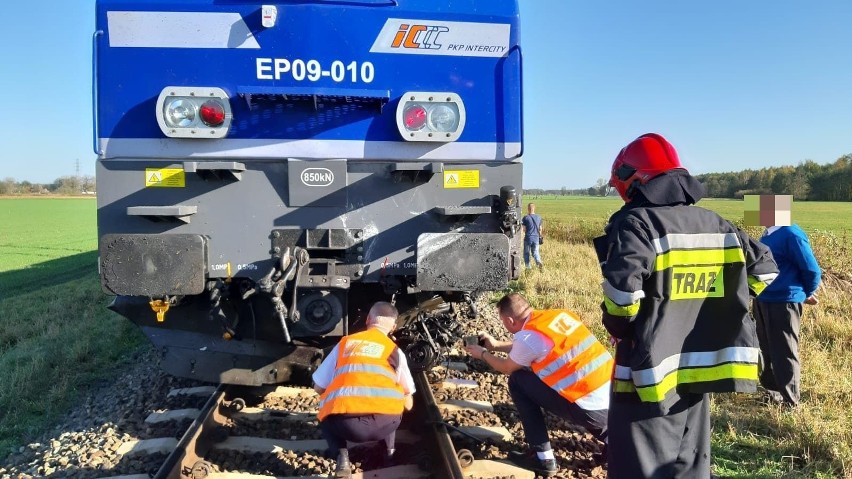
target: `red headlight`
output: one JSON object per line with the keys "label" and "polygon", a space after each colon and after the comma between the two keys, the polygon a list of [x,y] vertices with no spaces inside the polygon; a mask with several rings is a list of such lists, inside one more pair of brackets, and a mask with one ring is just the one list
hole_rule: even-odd
{"label": "red headlight", "polygon": [[209,100],[202,105],[200,109],[200,117],[205,124],[209,126],[217,126],[223,124],[225,117],[225,110],[220,102],[213,100]]}
{"label": "red headlight", "polygon": [[415,131],[420,129],[425,125],[427,118],[427,112],[423,106],[416,104],[407,108],[404,112],[404,123],[407,130]]}

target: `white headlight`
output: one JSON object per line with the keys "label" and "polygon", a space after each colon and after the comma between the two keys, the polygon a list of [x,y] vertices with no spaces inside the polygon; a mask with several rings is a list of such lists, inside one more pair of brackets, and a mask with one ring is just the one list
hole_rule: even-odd
{"label": "white headlight", "polygon": [[456,105],[451,103],[446,104],[437,104],[429,111],[428,118],[429,127],[438,132],[454,132],[458,127],[458,109]]}
{"label": "white headlight", "polygon": [[167,124],[172,127],[179,127],[184,128],[192,126],[196,120],[196,107],[190,100],[178,99],[168,103],[165,113],[165,119]]}

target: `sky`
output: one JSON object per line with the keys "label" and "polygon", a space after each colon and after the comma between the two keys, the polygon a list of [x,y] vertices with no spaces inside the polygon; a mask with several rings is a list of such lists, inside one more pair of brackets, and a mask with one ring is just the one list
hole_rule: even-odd
{"label": "sky", "polygon": [[[808,159],[824,165],[852,152],[852,42],[847,31],[852,23],[852,2],[845,0],[803,1],[783,0],[716,0],[712,1],[612,0],[604,2],[565,0],[520,0],[521,41],[524,57],[524,188],[585,188],[608,176],[613,158],[624,145],[645,132],[660,132],[674,144],[685,167],[695,174],[798,164]],[[0,81],[6,114],[0,116],[0,142],[4,156],[1,177],[46,184],[61,176],[79,174],[94,175],[95,156],[92,150],[91,39],[94,28],[94,0],[44,0],[40,2],[5,2],[3,27],[0,31]]]}

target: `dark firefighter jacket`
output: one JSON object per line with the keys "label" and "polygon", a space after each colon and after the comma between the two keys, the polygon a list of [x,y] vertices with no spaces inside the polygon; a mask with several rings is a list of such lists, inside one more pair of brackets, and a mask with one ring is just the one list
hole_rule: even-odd
{"label": "dark firefighter jacket", "polygon": [[657,403],[664,412],[681,394],[715,392],[751,392],[756,389],[759,351],[753,322],[747,313],[750,295],[758,294],[777,274],[777,267],[768,249],[716,213],[690,205],[703,196],[703,187],[684,171],[675,171],[654,179],[639,189],[634,199],[611,217],[603,236],[595,240],[604,278],[603,322],[609,332],[619,340],[616,349],[616,365],[613,377],[613,399]]}

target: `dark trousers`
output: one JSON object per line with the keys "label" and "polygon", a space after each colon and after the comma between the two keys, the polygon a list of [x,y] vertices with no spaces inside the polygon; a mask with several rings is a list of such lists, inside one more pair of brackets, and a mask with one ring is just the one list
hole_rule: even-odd
{"label": "dark trousers", "polygon": [[329,445],[329,454],[334,458],[340,449],[346,448],[346,441],[359,443],[383,440],[388,451],[394,449],[395,439],[395,434],[401,422],[401,415],[374,414],[362,415],[333,414],[326,417],[320,424],[322,435]]}
{"label": "dark trousers", "polygon": [[541,380],[535,373],[528,369],[521,369],[510,374],[508,383],[510,395],[518,411],[523,427],[527,442],[534,450],[545,450],[550,449],[548,434],[544,417],[543,409],[583,427],[602,441],[606,441],[607,431],[607,410],[588,411],[581,408],[561,395]]}
{"label": "dark trousers", "polygon": [[711,462],[710,451],[710,427],[709,400],[705,394],[688,394],[680,398],[665,415],[656,404],[639,402],[611,401],[609,410],[608,479],[709,479]]}
{"label": "dark trousers", "polygon": [[762,370],[760,376],[760,383],[768,391],[775,401],[795,406],[800,402],[800,378],[799,343],[802,307],[802,303],[777,303],[754,300],[753,305],[753,313],[756,320],[757,335],[762,356]]}

